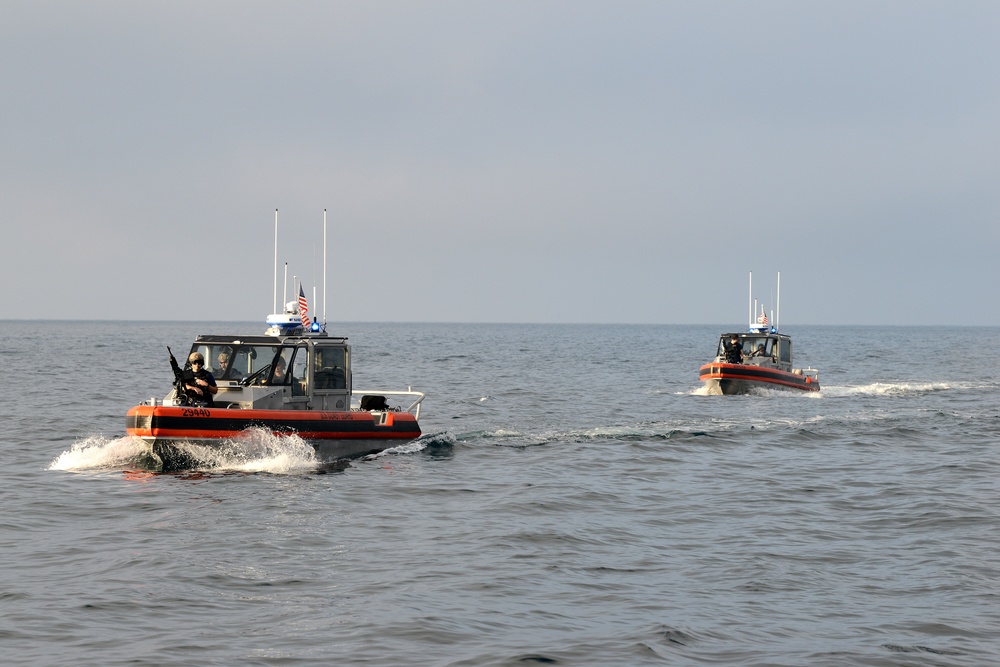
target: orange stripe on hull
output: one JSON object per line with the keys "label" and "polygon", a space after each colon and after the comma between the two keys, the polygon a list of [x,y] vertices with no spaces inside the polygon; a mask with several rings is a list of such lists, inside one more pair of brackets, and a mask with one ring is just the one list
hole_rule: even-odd
{"label": "orange stripe on hull", "polygon": [[415,418],[410,412],[389,413],[384,417],[367,412],[324,412],[301,410],[251,410],[162,406],[135,406],[126,414],[126,430],[129,435],[149,439],[223,439],[235,437],[248,428],[263,428],[277,435],[294,433],[305,439],[319,440],[332,439],[412,439],[419,437],[420,430]]}
{"label": "orange stripe on hull", "polygon": [[711,363],[700,367],[700,379],[705,382],[726,380],[746,382],[760,386],[773,386],[786,387],[806,391],[820,391],[819,383],[806,376],[775,369],[737,364],[719,363]]}

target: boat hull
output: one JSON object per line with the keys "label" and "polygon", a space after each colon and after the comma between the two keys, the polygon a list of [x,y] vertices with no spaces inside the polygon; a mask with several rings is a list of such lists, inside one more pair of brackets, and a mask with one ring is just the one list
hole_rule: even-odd
{"label": "boat hull", "polygon": [[773,389],[797,391],[820,391],[819,381],[810,375],[751,365],[712,362],[701,367],[700,378],[711,394],[733,395],[750,393],[755,389]]}
{"label": "boat hull", "polygon": [[178,445],[185,443],[221,448],[228,445],[248,429],[262,429],[276,435],[297,435],[312,445],[320,459],[326,461],[356,457],[377,452],[419,437],[421,433],[415,416],[407,412],[324,412],[304,410],[248,410],[242,409],[139,405],[129,410],[126,416],[126,430],[129,435],[141,439],[150,445],[151,451],[161,462],[164,470],[185,469],[198,466],[187,449]]}

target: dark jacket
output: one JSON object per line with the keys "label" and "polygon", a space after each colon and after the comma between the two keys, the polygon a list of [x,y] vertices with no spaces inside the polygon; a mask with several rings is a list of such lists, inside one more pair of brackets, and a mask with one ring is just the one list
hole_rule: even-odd
{"label": "dark jacket", "polygon": [[726,356],[726,362],[734,364],[739,364],[743,362],[742,346],[738,341],[734,344],[726,340],[724,344]]}
{"label": "dark jacket", "polygon": [[[206,381],[212,388],[217,386],[214,376],[208,371],[203,368],[196,373],[193,369],[188,368],[183,371],[185,385],[189,384],[196,385],[195,379],[201,379]],[[190,398],[199,403],[203,403],[208,407],[214,407],[213,394],[205,387],[198,386],[204,392],[201,396],[189,391]]]}

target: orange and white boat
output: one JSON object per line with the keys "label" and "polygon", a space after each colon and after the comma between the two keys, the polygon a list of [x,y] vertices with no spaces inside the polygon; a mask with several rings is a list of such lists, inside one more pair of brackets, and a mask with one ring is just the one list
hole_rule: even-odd
{"label": "orange and white boat", "polygon": [[[185,390],[184,373],[170,353],[175,376],[174,389],[161,400],[155,397],[129,409],[126,416],[126,433],[147,443],[165,471],[197,467],[199,447],[229,447],[249,429],[262,429],[276,435],[296,434],[313,446],[319,458],[325,461],[356,457],[372,453],[418,438],[421,433],[418,422],[423,393],[410,389],[395,391],[355,389],[352,382],[352,353],[346,337],[329,336],[323,324],[308,317],[308,305],[300,284],[298,301],[288,301],[283,312],[267,317],[268,327],[263,335],[198,335],[185,358],[200,352],[219,389],[209,403]],[[275,298],[277,302],[277,280],[275,276]],[[390,404],[402,401],[404,406]]]}
{"label": "orange and white boat", "polygon": [[[754,323],[754,315],[757,311],[757,304],[752,297],[752,278],[751,274],[751,322],[747,331],[721,334],[714,360],[700,367],[700,378],[707,388],[709,394],[727,395],[752,393],[754,389],[769,389],[819,391],[820,387],[817,370],[812,368],[793,368],[792,339],[787,335],[779,333],[777,317],[772,313],[774,323],[772,327],[762,305]],[[780,305],[780,272],[778,278],[778,302]]]}

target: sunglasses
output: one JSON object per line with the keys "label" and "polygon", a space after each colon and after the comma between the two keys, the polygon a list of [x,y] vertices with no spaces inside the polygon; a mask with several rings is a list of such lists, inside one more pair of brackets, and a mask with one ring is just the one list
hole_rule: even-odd
{"label": "sunglasses", "polygon": [[197,365],[204,365],[204,362],[200,360],[195,360],[190,362],[192,366]]}

